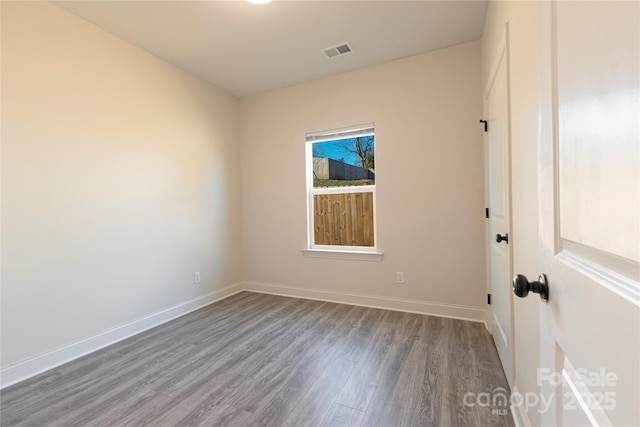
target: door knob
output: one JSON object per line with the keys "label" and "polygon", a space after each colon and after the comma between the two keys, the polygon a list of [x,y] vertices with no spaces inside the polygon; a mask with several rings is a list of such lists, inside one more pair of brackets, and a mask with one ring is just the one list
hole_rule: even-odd
{"label": "door knob", "polygon": [[499,243],[503,241],[508,244],[509,242],[508,233],[504,233],[506,234],[503,236],[499,234],[496,234],[496,242]]}
{"label": "door knob", "polygon": [[526,276],[520,274],[513,276],[512,284],[513,290],[515,295],[522,298],[526,297],[531,292],[540,294],[541,301],[547,302],[549,298],[549,285],[545,274],[541,274],[538,279],[538,281],[533,282],[529,282]]}

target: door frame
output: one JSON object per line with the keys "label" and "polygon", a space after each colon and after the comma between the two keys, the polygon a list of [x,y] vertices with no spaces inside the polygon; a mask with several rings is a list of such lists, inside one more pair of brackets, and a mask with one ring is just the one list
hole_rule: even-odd
{"label": "door frame", "polygon": [[[512,194],[511,175],[512,165],[511,146],[512,142],[511,109],[511,85],[509,41],[509,22],[506,22],[497,50],[494,54],[490,73],[483,89],[483,113],[486,117],[488,106],[487,100],[501,62],[503,60],[506,68],[506,80],[507,104],[506,109],[507,113],[506,122],[507,130],[506,145],[506,154],[507,172],[505,176],[505,184],[507,200],[509,244],[507,245],[508,261],[508,277],[512,277],[514,269],[513,260]],[[508,300],[509,308],[509,353],[511,372],[505,372],[507,379],[511,379],[510,387],[514,387],[516,383],[514,314],[513,295],[510,291]],[[485,233],[486,239],[485,246],[486,282],[487,294],[491,294],[491,246],[493,238],[490,234],[489,217],[485,222]],[[485,182],[485,206],[489,207],[490,193],[489,170],[489,157],[488,134],[485,133],[483,142],[484,148]],[[493,302],[496,300],[492,298],[492,302],[488,306],[486,313],[485,324],[489,332],[494,336],[493,325]]]}

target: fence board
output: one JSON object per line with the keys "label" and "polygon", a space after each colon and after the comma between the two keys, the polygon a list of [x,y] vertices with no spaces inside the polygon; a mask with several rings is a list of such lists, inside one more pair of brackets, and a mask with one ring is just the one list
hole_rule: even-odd
{"label": "fence board", "polygon": [[318,245],[361,246],[374,246],[373,211],[373,192],[361,192],[359,193],[347,193],[314,195],[314,242]]}

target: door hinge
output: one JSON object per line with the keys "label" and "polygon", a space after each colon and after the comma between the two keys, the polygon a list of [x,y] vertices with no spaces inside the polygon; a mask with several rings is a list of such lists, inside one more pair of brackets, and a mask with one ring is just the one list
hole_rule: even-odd
{"label": "door hinge", "polygon": [[489,292],[487,295],[487,304],[490,305],[491,305],[491,295]]}
{"label": "door hinge", "polygon": [[485,218],[487,218],[488,220],[489,216],[489,208],[485,208]]}
{"label": "door hinge", "polygon": [[486,120],[480,120],[479,122],[484,124],[484,132],[488,132],[488,125]]}

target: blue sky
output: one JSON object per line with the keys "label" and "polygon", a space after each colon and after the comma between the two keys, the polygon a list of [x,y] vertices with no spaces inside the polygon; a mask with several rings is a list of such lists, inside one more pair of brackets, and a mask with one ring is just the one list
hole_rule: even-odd
{"label": "blue sky", "polygon": [[344,150],[341,146],[343,141],[347,141],[352,143],[355,139],[351,138],[349,139],[339,140],[315,143],[314,142],[314,146],[318,146],[321,151],[322,155],[321,157],[331,158],[337,160],[344,158],[344,162],[352,165],[361,166],[360,161],[357,155],[348,151]]}

